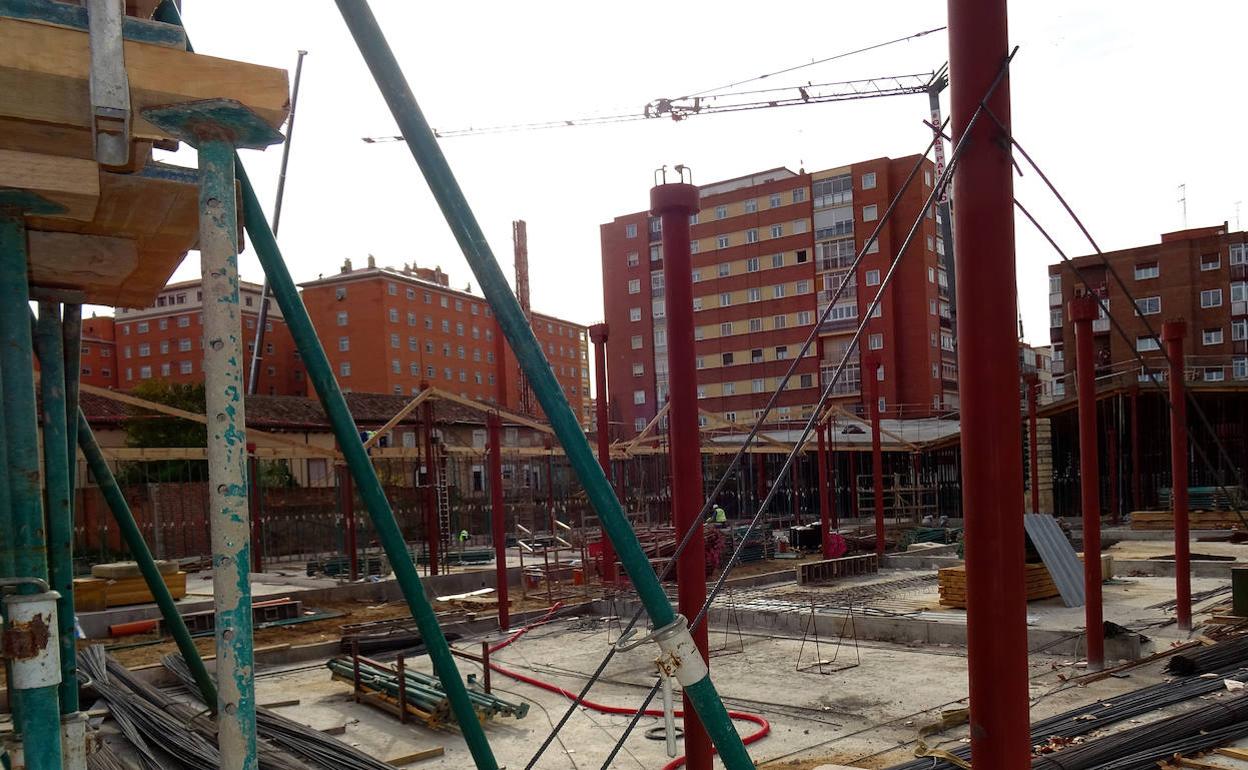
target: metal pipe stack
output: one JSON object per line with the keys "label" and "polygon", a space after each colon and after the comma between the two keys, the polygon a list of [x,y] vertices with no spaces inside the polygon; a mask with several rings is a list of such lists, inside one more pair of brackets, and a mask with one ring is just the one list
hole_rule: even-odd
{"label": "metal pipe stack", "polygon": [[[437,678],[407,668],[404,672],[405,704],[429,716],[426,721],[439,722],[452,718],[447,697]],[[397,702],[400,692],[398,672],[382,663],[361,656],[358,660],[359,670],[358,688],[382,694],[392,701]],[[513,703],[483,692],[468,690],[469,698],[480,720],[490,719],[498,715],[520,719],[528,715],[529,703]],[[355,684],[355,661],[348,656],[330,659],[326,664],[336,678]]]}

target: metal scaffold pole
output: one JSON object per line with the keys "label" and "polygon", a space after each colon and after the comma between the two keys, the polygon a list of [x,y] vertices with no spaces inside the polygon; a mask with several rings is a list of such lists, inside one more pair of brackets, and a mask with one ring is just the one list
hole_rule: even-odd
{"label": "metal scaffold pole", "polygon": [[[1018,400],[1019,367],[1016,328],[1017,301],[1013,215],[1012,165],[1009,152],[1010,100],[1008,73],[1008,30],[1006,0],[948,0],[952,134],[955,145],[966,142],[954,179],[958,193],[954,215],[958,361],[961,378],[963,501],[968,600],[967,623],[971,747],[974,766],[985,768],[1030,767],[1029,703],[1024,555],[1022,439]],[[987,93],[987,105],[1004,125],[975,120]]]}
{"label": "metal scaffold pole", "polygon": [[[612,478],[611,470],[609,416],[606,356],[606,346],[609,336],[609,328],[606,323],[589,326],[589,335],[594,346],[595,366],[597,441],[599,462],[608,479]],[[601,581],[613,586],[617,581],[616,565],[616,554],[604,529],[601,540],[602,552],[601,556],[602,568]]]}
{"label": "metal scaffold pole", "polygon": [[1169,360],[1168,384],[1170,405],[1171,469],[1171,504],[1175,543],[1176,609],[1177,624],[1180,630],[1189,632],[1192,628],[1189,513],[1188,508],[1188,443],[1185,389],[1185,370],[1183,344],[1187,326],[1184,320],[1171,320],[1162,324],[1162,337]]}
{"label": "metal scaffold pole", "polygon": [[224,765],[249,770],[258,767],[256,735],[250,570],[251,566],[251,534],[247,471],[244,359],[238,271],[238,235],[235,162],[235,147],[261,148],[281,141],[281,135],[241,104],[226,100],[209,100],[146,110],[143,117],[198,149],[200,174],[199,213],[199,242],[203,286],[204,350],[210,533],[213,555],[213,581],[218,693],[218,743]]}
{"label": "metal scaffold pole", "polygon": [[73,526],[70,499],[69,453],[67,441],[66,385],[61,308],[57,302],[40,302],[34,337],[40,368],[40,393],[41,399],[49,580],[50,587],[59,594],[57,613],[61,671],[60,702],[62,715],[75,714],[79,709],[76,671],[75,614],[73,599]]}
{"label": "metal scaffold pole", "polygon": [[675,613],[626,518],[565,397],[450,168],[368,4],[362,0],[337,0],[338,6],[433,193],[525,373],[542,408],[609,535],[656,629],[653,636],[705,725],[728,770],[744,770],[754,767],[704,666],[692,663],[700,660],[687,626]]}
{"label": "metal scaffold pole", "polygon": [[10,692],[18,696],[15,705],[16,727],[22,736],[24,761],[28,770],[61,770],[62,762],[58,687],[61,681],[60,649],[56,636],[47,632],[57,628],[56,594],[48,589],[49,576],[40,472],[37,408],[32,362],[34,356],[29,305],[27,235],[24,217],[30,213],[52,213],[60,208],[34,195],[15,190],[0,190],[0,379],[3,389],[2,413],[7,452],[5,474],[9,497],[7,536],[12,548],[12,572],[0,577],[21,582],[15,594],[5,597],[5,640],[25,639],[23,655],[10,657]]}
{"label": "metal scaffold pole", "polygon": [[135,562],[161,614],[166,630],[173,638],[197,685],[203,700],[215,712],[217,701],[216,689],[168,587],[165,583],[122,491],[81,409],[76,409],[77,443],[83,453],[87,466],[112,514],[120,535]]}

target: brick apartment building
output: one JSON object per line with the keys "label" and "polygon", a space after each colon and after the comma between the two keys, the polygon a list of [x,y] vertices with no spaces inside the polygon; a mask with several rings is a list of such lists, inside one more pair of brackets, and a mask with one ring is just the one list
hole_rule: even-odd
{"label": "brick apartment building", "polygon": [[[118,307],[114,321],[115,330],[116,386],[127,391],[145,380],[156,379],[184,383],[203,381],[203,347],[202,284],[200,279],[166,285],[151,307],[136,310]],[[308,389],[304,368],[276,303],[270,301],[258,388],[258,392],[273,395],[307,395]],[[248,357],[244,364],[244,379],[249,368],[260,307],[262,286],[240,281],[242,332]]]}
{"label": "brick apartment building", "polygon": [[[1189,376],[1208,382],[1248,379],[1248,233],[1231,233],[1225,222],[1222,226],[1190,229],[1161,235],[1160,243],[1105,253],[1104,257],[1125,283],[1135,300],[1134,308],[1097,254],[1073,259],[1098,296],[1107,299],[1111,316],[1123,327],[1129,342],[1120,337],[1103,311],[1093,325],[1098,374],[1132,371],[1143,381],[1150,379],[1134,356],[1138,352],[1159,379],[1164,377],[1165,363],[1158,340],[1149,333],[1146,320],[1159,335],[1163,320],[1182,318],[1188,323],[1184,348]],[[1071,267],[1063,263],[1049,266],[1050,320],[1056,395],[1073,394],[1074,328],[1067,320],[1066,304],[1086,289]]]}
{"label": "brick apartment building", "polygon": [[[532,396],[523,393],[518,363],[501,335],[489,304],[480,296],[450,288],[448,275],[444,271],[407,265],[397,269],[377,267],[371,256],[366,267],[355,270],[348,258],[339,273],[301,284],[304,302],[342,388],[353,391],[393,394],[416,394],[423,380],[440,389],[482,401],[497,402],[498,377],[502,377],[506,392],[504,408],[537,415],[540,410]],[[538,313],[532,313],[532,326],[558,380],[582,425],[590,425],[588,334],[586,326]]]}
{"label": "brick apartment building", "polygon": [[[924,417],[957,409],[956,360],[942,244],[933,212],[922,209],[933,184],[934,166],[926,161],[919,179],[905,194],[854,278],[848,269],[919,157],[897,159],[881,158],[812,173],[779,168],[701,186],[701,210],[692,223],[695,330],[700,407],[707,411],[747,425],[756,418],[842,280],[850,284],[819,331],[818,350],[802,361],[773,418],[783,420],[807,416],[848,348],[854,330],[916,217],[925,216],[861,343],[881,360],[880,399],[885,417]],[[622,434],[634,434],[652,419],[667,398],[666,330],[660,222],[644,211],[618,217],[600,226],[605,316],[610,332],[607,352],[612,421],[623,425]],[[861,408],[859,354],[853,353],[833,396],[844,406]]]}
{"label": "brick apartment building", "polygon": [[83,383],[94,386],[114,389],[118,387],[118,359],[116,349],[114,318],[106,316],[93,316],[82,320],[80,379]]}

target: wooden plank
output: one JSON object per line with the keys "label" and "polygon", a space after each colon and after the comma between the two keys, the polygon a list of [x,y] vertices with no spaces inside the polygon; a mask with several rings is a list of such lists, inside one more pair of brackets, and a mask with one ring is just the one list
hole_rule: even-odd
{"label": "wooden plank", "polygon": [[138,266],[140,258],[137,241],[129,238],[57,232],[30,231],[28,241],[31,286],[84,291],[84,301],[97,302],[103,297],[98,291],[87,291],[86,287],[97,287],[118,283],[118,277],[132,274]]}
{"label": "wooden plank", "polygon": [[436,398],[453,402],[486,414],[497,412],[504,421],[525,426],[546,434],[553,434],[553,429],[548,425],[514,413],[483,403],[459,396],[455,394],[433,387],[429,389]]}
{"label": "wooden plank", "polygon": [[431,396],[432,389],[426,388],[410,401],[385,424],[374,433],[363,445],[366,450],[371,449],[382,437],[388,433],[409,414]]}
{"label": "wooden plank", "polygon": [[[206,425],[208,421],[205,415],[201,415],[124,393],[82,383],[79,387],[81,391],[147,410]],[[247,433],[251,438],[293,447],[327,457],[334,457],[338,454],[333,450],[311,446],[278,434],[269,433],[253,428],[247,428]]]}
{"label": "wooden plank", "polygon": [[1220,747],[1213,750],[1216,754],[1243,761],[1248,761],[1248,750],[1236,747]]}
{"label": "wooden plank", "polygon": [[14,150],[0,149],[0,188],[8,187],[29,191],[66,208],[58,217],[84,221],[93,219],[100,196],[100,172],[97,164],[90,160]]}
{"label": "wooden plank", "polygon": [[[165,140],[174,138],[140,117],[145,108],[212,98],[239,100],[275,129],[285,121],[289,107],[289,89],[285,70],[201,55],[160,46],[125,40],[124,55],[130,87],[133,120],[132,133],[135,138]],[[0,116],[62,126],[90,127],[92,118],[89,91],[90,54],[88,36],[86,32],[48,25],[0,18]],[[66,151],[58,154],[73,155],[80,151]]]}
{"label": "wooden plank", "polygon": [[442,756],[444,755],[444,747],[439,746],[432,748],[423,750],[392,759],[386,760],[386,763],[394,767],[403,767],[417,762]]}

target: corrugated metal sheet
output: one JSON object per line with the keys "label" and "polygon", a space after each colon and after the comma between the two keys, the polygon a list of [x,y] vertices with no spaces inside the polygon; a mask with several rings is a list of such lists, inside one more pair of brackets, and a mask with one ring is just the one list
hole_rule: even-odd
{"label": "corrugated metal sheet", "polygon": [[1048,514],[1025,514],[1024,523],[1027,534],[1049,572],[1067,607],[1082,606],[1085,602],[1083,567],[1069,541],[1054,518]]}

